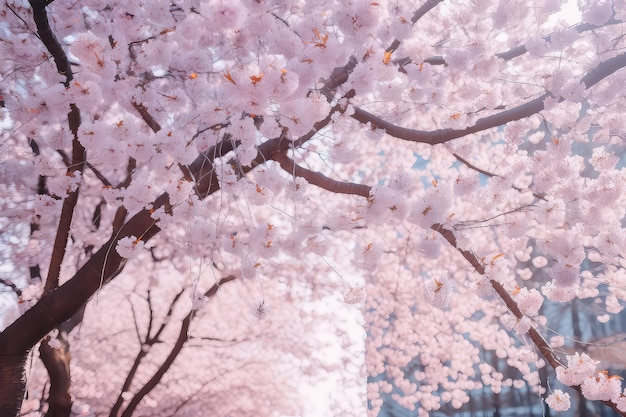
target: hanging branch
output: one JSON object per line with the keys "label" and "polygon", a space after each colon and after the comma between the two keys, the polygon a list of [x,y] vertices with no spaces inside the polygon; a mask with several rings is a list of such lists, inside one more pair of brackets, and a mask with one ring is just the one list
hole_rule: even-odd
{"label": "hanging branch", "polygon": [[[441,234],[474,268],[480,275],[485,275],[485,270],[484,266],[474,253],[458,247],[455,235],[453,231],[441,224],[434,224],[431,228]],[[556,355],[554,351],[540,333],[534,327],[530,327],[528,331],[529,336],[535,346],[552,367],[554,369],[560,366],[565,366]],[[499,297],[503,300],[510,312],[520,321],[525,315],[511,296],[501,283],[493,279],[489,279],[490,284]],[[622,412],[618,409],[616,404],[610,401],[600,401],[622,416],[626,416],[626,412]],[[577,391],[581,392],[581,386],[569,386]]]}
{"label": "hanging branch", "polygon": [[[288,173],[297,172],[296,176],[302,176],[310,183],[331,192],[358,195],[367,198],[371,189],[368,185],[345,183],[334,180],[318,172],[310,171],[296,165],[285,156],[275,158]],[[473,252],[458,247],[456,238],[453,231],[442,224],[435,224],[430,228],[437,232],[468,261],[479,274],[485,275],[485,267]],[[565,366],[560,360],[543,336],[532,326],[528,331],[529,337],[542,355],[554,369],[560,366]],[[505,304],[510,312],[519,320],[526,316],[500,282],[490,278],[489,282],[496,293]],[[610,401],[601,401],[621,415],[626,417],[626,413],[619,412],[616,404]],[[580,385],[571,387],[580,392]]]}

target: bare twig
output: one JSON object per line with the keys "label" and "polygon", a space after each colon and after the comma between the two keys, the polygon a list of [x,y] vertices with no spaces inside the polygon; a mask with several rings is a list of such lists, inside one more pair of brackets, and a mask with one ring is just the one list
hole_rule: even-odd
{"label": "bare twig", "polygon": [[22,295],[22,292],[11,280],[5,279],[0,278],[0,284],[1,284],[10,288],[15,294],[18,298]]}

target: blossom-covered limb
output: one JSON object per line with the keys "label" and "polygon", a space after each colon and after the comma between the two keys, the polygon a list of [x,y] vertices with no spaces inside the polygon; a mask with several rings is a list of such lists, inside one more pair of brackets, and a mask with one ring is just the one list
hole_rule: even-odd
{"label": "blossom-covered limb", "polygon": [[37,32],[41,40],[54,59],[58,72],[66,77],[64,84],[68,88],[73,76],[69,60],[66,54],[55,35],[50,26],[46,9],[46,5],[50,4],[42,0],[29,0],[33,11],[33,18],[37,26]]}
{"label": "blossom-covered limb", "polygon": [[281,168],[292,175],[306,179],[310,183],[331,192],[342,194],[358,195],[367,198],[371,192],[371,187],[366,185],[340,181],[335,180],[326,176],[319,172],[309,170],[296,164],[285,153],[278,153],[273,156],[274,160],[280,164]]}
{"label": "blossom-covered limb", "polygon": [[[40,357],[48,372],[50,379],[50,389],[48,401],[49,407],[47,415],[52,416],[61,416],[66,415],[70,412],[72,403],[70,392],[70,345],[66,335],[70,332],[62,331],[58,328],[59,334],[55,340],[58,346],[51,346],[50,336],[46,337],[40,347]],[[44,289],[44,293],[49,293],[58,287],[61,268],[70,234],[70,228],[78,200],[79,190],[79,184],[74,184],[68,191],[63,203]],[[68,115],[69,128],[73,135],[72,146],[72,158],[66,176],[80,179],[84,171],[86,156],[86,152],[78,138],[78,129],[80,125],[80,110],[72,103]],[[77,312],[81,316],[82,309]]]}
{"label": "blossom-covered limb", "polygon": [[[54,243],[52,255],[44,288],[44,292],[49,292],[58,286],[61,265],[63,261],[68,240],[73,216],[76,205],[78,201],[79,189],[79,184],[72,183],[71,188],[67,190],[67,196],[63,202],[61,214]],[[86,155],[85,150],[78,138],[78,129],[80,125],[80,110],[72,103],[71,110],[68,115],[69,128],[73,135],[72,148],[72,160],[66,174],[68,177],[80,179],[84,170]]]}
{"label": "blossom-covered limb", "polygon": [[[495,56],[506,61],[511,60],[528,52],[525,44],[517,46],[496,54]],[[580,23],[572,28],[579,34],[606,26],[624,23],[620,20],[612,18],[602,25],[597,25],[589,23]],[[447,65],[444,57],[440,56],[431,56],[422,62],[432,65]],[[403,57],[393,60],[394,64],[399,65],[400,71],[404,71],[403,67],[413,62],[413,60],[409,57]],[[550,42],[553,36],[552,34],[541,38],[545,42]]]}
{"label": "blossom-covered limb", "polygon": [[[414,24],[440,3],[444,0],[428,0],[421,6],[416,10],[411,19],[411,23]],[[395,38],[392,43],[386,50],[387,53],[391,53],[395,51],[399,47],[401,42]]]}
{"label": "blossom-covered limb", "polygon": [[[318,172],[314,172],[299,166],[284,154],[274,154],[274,158],[284,170],[298,177],[304,178],[310,183],[331,192],[358,195],[368,198],[371,188],[365,185],[336,181]],[[461,254],[474,268],[479,274],[484,275],[486,271],[482,262],[472,251],[464,249],[458,247],[456,238],[453,231],[441,224],[434,224],[432,228],[444,237],[448,243],[458,250]],[[528,331],[529,336],[533,343],[554,369],[564,365],[545,339],[535,328],[531,327]],[[490,283],[496,293],[515,317],[519,320],[526,317],[515,301],[501,283],[491,278]],[[606,400],[605,404],[618,411],[613,403]]]}
{"label": "blossom-covered limb", "polygon": [[[431,227],[439,233],[455,248],[463,255],[479,274],[485,275],[485,268],[483,264],[473,252],[458,247],[456,238],[452,230],[440,224],[436,224]],[[528,329],[528,334],[533,343],[548,362],[555,369],[565,366],[545,339],[533,326]],[[519,320],[526,317],[515,301],[501,283],[494,279],[489,280],[492,287],[505,304],[511,313]],[[620,415],[625,416],[626,413],[619,410],[616,404],[611,401],[601,401],[606,405],[614,410]],[[576,385],[571,387],[581,393],[581,385]]]}
{"label": "blossom-covered limb", "polygon": [[[126,261],[116,252],[115,247],[119,239],[129,236],[140,236],[143,240],[147,241],[160,231],[149,210],[144,209],[137,213],[133,217],[123,224],[118,233],[110,239],[75,273],[73,277],[54,291],[42,297],[37,304],[27,311],[3,331],[4,351],[8,354],[16,354],[22,351],[27,351],[29,347],[34,345],[51,330],[71,317],[101,286],[109,281],[119,273]],[[156,199],[154,207],[167,207],[169,197],[165,194]],[[31,324],[25,327],[20,324],[24,321]],[[63,303],[58,302],[63,299]]]}
{"label": "blossom-covered limb", "polygon": [[[466,159],[455,153],[453,155],[457,160],[465,165],[469,168],[479,173],[488,177],[501,177],[500,175],[484,170],[476,166],[470,162]],[[533,192],[533,196],[538,199],[545,200],[545,196],[538,193]],[[514,189],[518,191],[522,191],[520,187],[513,186]]]}
{"label": "blossom-covered limb", "polygon": [[[595,30],[605,26],[606,26],[624,23],[622,21],[612,18],[610,20],[601,25],[597,25],[589,23],[581,23],[574,26],[573,28],[577,33],[581,34],[585,32]],[[517,57],[522,55],[528,52],[526,45],[521,45],[503,52],[496,54],[496,57],[506,60],[510,60]],[[551,42],[554,35],[551,34],[544,37],[541,39],[545,42]]]}
{"label": "blossom-covered limb", "polygon": [[[330,77],[326,80],[324,86],[319,90],[330,100],[331,100],[338,86],[346,82],[350,74],[358,62],[354,56],[351,56],[349,62],[342,67],[335,68]],[[413,25],[430,11],[444,0],[428,0],[415,11],[411,19]],[[389,47],[386,48],[386,53],[392,54],[400,46],[401,42],[395,38]],[[406,64],[410,62],[409,58]],[[395,59],[393,63],[397,63]],[[401,66],[405,64],[400,64]]]}
{"label": "blossom-covered limb", "polygon": [[[112,235],[117,234],[124,223],[128,214],[128,211],[125,206],[122,205],[117,208],[112,225]],[[131,157],[128,161],[126,169],[126,176],[122,180],[115,188],[120,189],[129,186],[132,180],[132,174],[136,167],[136,160]]]}
{"label": "blossom-covered limb", "polygon": [[[318,172],[311,171],[297,165],[289,158],[283,154],[277,154],[274,158],[281,166],[286,171],[296,176],[304,178],[310,183],[332,192],[359,195],[366,198],[370,195],[371,187],[361,184],[356,184],[337,181],[330,178]],[[468,250],[459,248],[453,231],[441,224],[435,224],[431,228],[439,233],[455,248],[460,252],[463,256],[474,268],[481,275],[485,275],[485,267],[475,254]],[[548,361],[555,369],[562,364],[546,340],[540,335],[536,329],[530,328],[529,334],[533,342]],[[521,319],[524,315],[517,304],[500,283],[494,280],[490,280],[491,284],[496,292],[516,318]]]}
{"label": "blossom-covered limb", "polygon": [[150,113],[147,107],[141,103],[137,103],[136,101],[132,101],[131,104],[137,111],[140,115],[144,121],[153,132],[156,133],[161,130],[161,126],[156,120]]}
{"label": "blossom-covered limb", "polygon": [[[515,107],[480,119],[473,125],[461,130],[451,129],[445,129],[430,131],[415,130],[398,126],[363,109],[357,107],[352,117],[362,123],[370,123],[372,127],[385,130],[387,134],[400,139],[433,145],[442,143],[499,126],[534,115],[544,109],[544,101],[553,96],[547,92],[537,98]],[[622,53],[599,64],[579,80],[584,87],[588,89],[613,73],[626,66],[626,54]],[[558,98],[559,102],[564,98]]]}

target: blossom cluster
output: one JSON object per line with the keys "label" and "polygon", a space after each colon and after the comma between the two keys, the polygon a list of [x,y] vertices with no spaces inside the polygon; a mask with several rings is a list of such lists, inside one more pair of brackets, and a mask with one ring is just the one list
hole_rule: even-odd
{"label": "blossom cluster", "polygon": [[[586,354],[577,352],[573,355],[567,355],[567,367],[560,366],[556,368],[557,379],[563,384],[571,386],[580,386],[581,392],[588,400],[609,401],[614,402],[620,411],[626,411],[626,401],[622,387],[621,378],[618,376],[610,376],[607,371],[598,371],[597,368],[600,362],[592,359]],[[569,409],[569,395],[565,394],[560,390],[555,390],[553,394],[547,400],[548,404],[556,411],[563,411]]]}

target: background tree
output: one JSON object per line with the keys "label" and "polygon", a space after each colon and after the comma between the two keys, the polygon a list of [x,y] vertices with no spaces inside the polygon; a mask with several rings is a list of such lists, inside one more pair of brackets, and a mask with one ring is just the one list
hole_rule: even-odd
{"label": "background tree", "polygon": [[[600,325],[622,311],[624,298],[624,127],[622,114],[625,70],[623,2],[582,2],[572,9],[580,23],[572,25],[557,13],[566,5],[558,1],[470,1],[460,5],[430,0],[416,6],[410,2],[318,1],[314,2],[196,1],[133,3],[74,2],[8,1],[2,15],[2,89],[6,115],[2,146],[3,253],[17,279],[2,281],[19,299],[21,313],[0,334],[0,413],[17,415],[26,385],[21,377],[30,351],[43,339],[38,352],[49,374],[48,415],[68,415],[71,399],[68,383],[70,342],[88,300],[93,305],[112,281],[130,280],[147,301],[148,325],[138,312],[126,316],[145,349],[152,350],[153,305],[167,312],[183,289],[191,292],[192,310],[219,298],[219,284],[258,288],[257,301],[267,288],[286,312],[320,296],[313,291],[325,285],[350,303],[364,302],[369,404],[372,415],[380,410],[383,393],[422,416],[446,403],[463,408],[472,390],[528,386],[557,411],[570,407],[567,385],[621,413],[626,413],[626,398],[619,379],[601,369],[591,357],[562,349],[563,337],[552,329],[543,301],[570,303],[577,299],[597,304]],[[152,302],[152,289],[171,279],[165,261],[188,281]],[[173,348],[186,351],[194,315],[186,307]],[[235,313],[250,306],[245,293],[230,294]],[[506,360],[506,373],[480,356],[481,350]],[[119,409],[134,411],[133,387]],[[542,380],[539,371],[549,365],[551,381]],[[142,283],[144,269],[154,271],[148,284]],[[274,352],[296,349],[288,340]],[[154,389],[163,376],[143,382]],[[254,404],[255,393],[240,394]]]}

